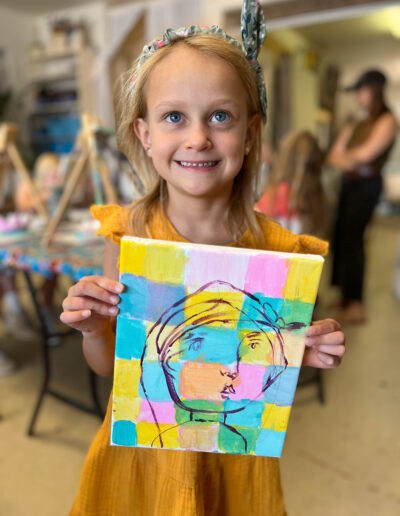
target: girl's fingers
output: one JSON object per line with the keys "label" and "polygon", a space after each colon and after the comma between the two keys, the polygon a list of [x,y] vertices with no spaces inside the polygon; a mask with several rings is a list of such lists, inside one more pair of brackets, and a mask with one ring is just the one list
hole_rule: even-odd
{"label": "girl's fingers", "polygon": [[319,352],[317,354],[317,360],[319,360],[322,364],[322,368],[332,368],[337,367],[340,363],[340,358],[336,356],[332,356],[332,355]]}
{"label": "girl's fingers", "polygon": [[341,331],[334,331],[334,332],[318,336],[306,337],[306,346],[310,347],[331,346],[339,346],[344,345],[345,339],[344,333]]}
{"label": "girl's fingers", "polygon": [[311,337],[318,336],[335,332],[341,330],[341,326],[339,322],[335,320],[331,319],[324,319],[326,320],[312,322],[312,325],[307,328],[305,333],[307,337]]}
{"label": "girl's fingers", "polygon": [[345,346],[343,345],[334,345],[336,346],[328,345],[321,345],[317,347],[317,351],[320,353],[338,356],[338,357],[342,357],[344,355],[345,351]]}
{"label": "girl's fingers", "polygon": [[98,314],[106,316],[109,315],[116,315],[118,312],[118,307],[114,304],[103,303],[93,298],[85,297],[67,297],[64,301],[62,306],[64,311],[79,311],[88,309]]}
{"label": "girl's fingers", "polygon": [[91,315],[91,311],[89,310],[81,310],[79,311],[66,311],[62,312],[60,316],[60,320],[65,324],[69,325],[73,325],[75,323],[79,323],[79,322],[87,320]]}
{"label": "girl's fingers", "polygon": [[93,297],[112,304],[117,303],[119,300],[118,293],[121,293],[123,289],[123,285],[111,279],[99,276],[90,276],[83,278],[69,289],[68,294],[69,297],[84,296]]}
{"label": "girl's fingers", "polygon": [[341,356],[337,356],[320,352],[314,349],[306,349],[303,360],[303,365],[319,368],[335,368],[340,364],[341,360]]}

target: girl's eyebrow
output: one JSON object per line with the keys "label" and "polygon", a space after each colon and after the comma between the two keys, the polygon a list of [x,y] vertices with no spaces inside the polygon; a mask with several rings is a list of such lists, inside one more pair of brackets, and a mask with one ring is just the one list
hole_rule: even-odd
{"label": "girl's eyebrow", "polygon": [[[171,100],[161,102],[155,105],[154,108],[156,110],[186,108],[187,106],[191,106],[191,103],[187,103],[182,99],[169,99]],[[208,106],[207,105],[207,110],[214,110],[225,106],[234,108],[239,109],[239,104],[233,99],[222,98],[220,99],[211,100]]]}

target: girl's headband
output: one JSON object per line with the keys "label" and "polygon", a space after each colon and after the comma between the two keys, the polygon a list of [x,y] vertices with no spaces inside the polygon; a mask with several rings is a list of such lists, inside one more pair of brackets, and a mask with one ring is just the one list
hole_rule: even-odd
{"label": "girl's headband", "polygon": [[243,51],[256,74],[257,85],[259,94],[260,106],[262,111],[264,122],[266,121],[267,107],[267,101],[265,84],[261,67],[257,60],[258,53],[264,42],[266,35],[266,27],[262,9],[258,1],[250,0],[244,0],[241,15],[241,31],[243,44],[227,34],[223,29],[216,25],[208,27],[204,26],[193,25],[175,30],[171,29],[167,29],[160,39],[154,40],[150,43],[145,45],[134,75],[131,82],[134,84],[138,70],[147,59],[159,49],[175,41],[197,34],[212,34],[222,38],[237,48]]}

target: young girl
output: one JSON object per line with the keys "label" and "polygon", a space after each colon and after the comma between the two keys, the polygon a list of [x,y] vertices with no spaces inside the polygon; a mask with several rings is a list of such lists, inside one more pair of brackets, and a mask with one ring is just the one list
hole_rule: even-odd
{"label": "young girl", "polygon": [[[206,28],[192,27],[183,31],[167,30],[162,39],[146,47],[142,56],[134,65],[122,89],[118,128],[120,147],[152,187],[146,196],[126,210],[116,206],[98,206],[92,211],[102,224],[100,232],[107,237],[104,261],[104,275],[83,278],[71,288],[63,304],[62,321],[82,332],[84,355],[92,368],[101,375],[112,375],[118,295],[125,288],[118,281],[119,240],[125,233],[166,240],[259,248],[292,252],[326,253],[328,244],[308,236],[296,236],[253,210],[252,187],[259,163],[261,122],[265,106],[264,90],[255,70],[255,55],[250,55],[251,64],[241,46],[217,27]],[[79,491],[70,515],[147,516],[237,515],[241,514],[281,516],[285,514],[277,459],[251,456],[118,447],[110,447],[111,404],[109,404],[105,420],[92,445],[83,470]],[[338,365],[344,352],[344,337],[337,322],[325,319],[307,329],[308,340],[304,363],[318,367],[330,368]],[[246,23],[257,22],[257,2],[246,2]],[[255,34],[245,30],[245,42]]]}
{"label": "young girl", "polygon": [[273,165],[266,191],[256,205],[256,209],[266,215],[276,220],[294,233],[303,233],[324,237],[326,233],[326,202],[321,181],[322,153],[314,136],[309,131],[295,131],[287,135],[282,142],[277,156]]}

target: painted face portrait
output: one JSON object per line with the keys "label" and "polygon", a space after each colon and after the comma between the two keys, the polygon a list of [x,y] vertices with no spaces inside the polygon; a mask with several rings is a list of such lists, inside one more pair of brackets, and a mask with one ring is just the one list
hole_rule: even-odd
{"label": "painted face portrait", "polygon": [[[187,421],[214,421],[217,414],[225,421],[226,417],[243,410],[252,402],[262,400],[265,392],[279,377],[287,366],[281,329],[285,329],[285,324],[268,303],[262,304],[258,297],[223,281],[212,281],[193,293],[184,297],[166,310],[148,332],[144,358],[150,347],[155,347],[171,399],[179,409],[186,411]],[[302,327],[295,323],[290,325],[292,329]],[[146,393],[146,380],[143,374],[143,386]]]}
{"label": "painted face portrait", "polygon": [[224,248],[125,237],[121,242],[120,280],[126,287],[122,295],[117,323],[112,412],[112,445],[120,445],[279,457],[282,449],[305,346],[305,328],[310,322],[323,260],[319,257],[236,248]]}

